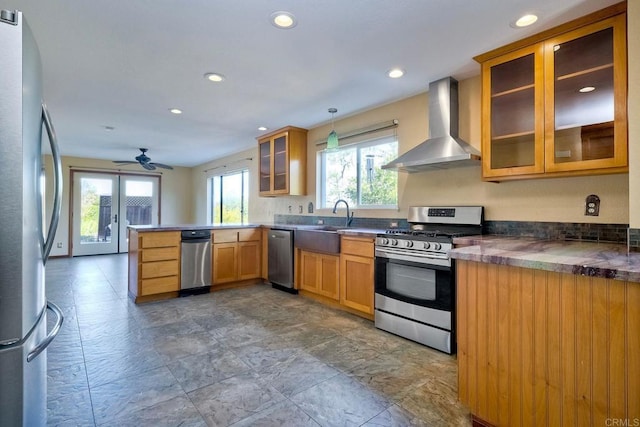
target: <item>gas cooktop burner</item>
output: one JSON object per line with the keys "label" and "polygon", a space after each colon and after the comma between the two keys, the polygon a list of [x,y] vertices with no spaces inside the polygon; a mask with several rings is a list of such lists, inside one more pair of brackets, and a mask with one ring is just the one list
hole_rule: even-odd
{"label": "gas cooktop burner", "polygon": [[457,237],[463,234],[459,232],[447,232],[439,230],[424,230],[402,229],[389,229],[385,231],[385,235],[396,235],[410,237],[408,236],[423,237],[437,237],[450,238]]}

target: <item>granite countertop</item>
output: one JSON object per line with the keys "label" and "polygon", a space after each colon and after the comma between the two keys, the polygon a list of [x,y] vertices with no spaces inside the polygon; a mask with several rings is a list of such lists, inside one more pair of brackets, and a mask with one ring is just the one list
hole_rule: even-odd
{"label": "granite countertop", "polygon": [[[289,230],[304,229],[310,229],[322,227],[322,225],[307,225],[285,224],[231,224],[219,226],[209,225],[187,224],[169,224],[167,225],[131,225],[127,227],[137,231],[171,231],[194,230],[209,230],[224,229],[247,228],[256,228],[263,227],[268,228]],[[374,237],[378,234],[384,233],[385,230],[364,228],[347,228],[335,227],[337,234],[361,237]]]}
{"label": "granite countertop", "polygon": [[185,224],[173,224],[163,225],[156,224],[154,225],[131,225],[127,227],[137,231],[171,231],[194,230],[210,230],[223,229],[246,228],[258,228],[262,226],[259,224],[234,224],[218,226],[214,225]]}
{"label": "granite countertop", "polygon": [[319,229],[326,226],[334,230],[339,234],[357,237],[375,237],[379,234],[384,234],[386,230],[379,229],[356,227],[343,228],[339,226],[317,225],[281,224],[262,225],[265,227],[275,229],[291,230],[304,229]]}
{"label": "granite countertop", "polygon": [[613,243],[604,243],[581,241],[563,241],[545,240],[523,237],[511,237],[490,235],[461,237],[454,239],[455,248],[451,251],[451,257],[456,259],[522,267],[558,272],[636,282],[640,282],[640,253],[632,252],[628,254],[626,245]]}

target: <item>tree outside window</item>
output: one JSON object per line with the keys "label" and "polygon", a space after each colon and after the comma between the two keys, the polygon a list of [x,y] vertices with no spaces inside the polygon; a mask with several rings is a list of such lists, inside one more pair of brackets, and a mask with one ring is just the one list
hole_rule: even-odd
{"label": "tree outside window", "polygon": [[350,206],[357,207],[393,208],[397,207],[397,172],[381,169],[381,166],[397,157],[397,141],[393,138],[385,138],[381,140],[365,142],[344,147],[334,151],[324,151],[320,153],[320,180],[319,185],[321,197],[321,206],[326,208],[331,207],[339,199],[345,199]]}
{"label": "tree outside window", "polygon": [[210,191],[209,204],[211,216],[211,222],[213,225],[232,224],[243,224],[248,223],[248,170],[244,170],[233,173],[211,177],[209,183]]}

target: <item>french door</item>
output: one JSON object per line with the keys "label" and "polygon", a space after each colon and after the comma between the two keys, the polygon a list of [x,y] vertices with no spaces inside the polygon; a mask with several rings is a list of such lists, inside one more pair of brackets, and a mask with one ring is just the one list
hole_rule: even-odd
{"label": "french door", "polygon": [[107,173],[73,171],[72,236],[72,256],[106,254],[124,252],[128,251],[127,225],[159,224],[159,176],[130,175]]}

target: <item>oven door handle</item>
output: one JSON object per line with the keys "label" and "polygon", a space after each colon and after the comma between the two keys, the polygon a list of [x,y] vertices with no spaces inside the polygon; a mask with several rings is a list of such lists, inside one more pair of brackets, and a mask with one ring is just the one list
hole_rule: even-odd
{"label": "oven door handle", "polygon": [[[424,260],[407,259],[400,256],[400,257],[393,255],[389,256],[385,254],[386,255],[381,255],[376,250],[375,257],[376,262],[386,262],[422,268],[426,268],[435,270],[448,271],[454,271],[454,263],[452,259],[442,260],[443,259],[429,260]],[[434,264],[428,261],[440,261],[443,265],[438,264]]]}

